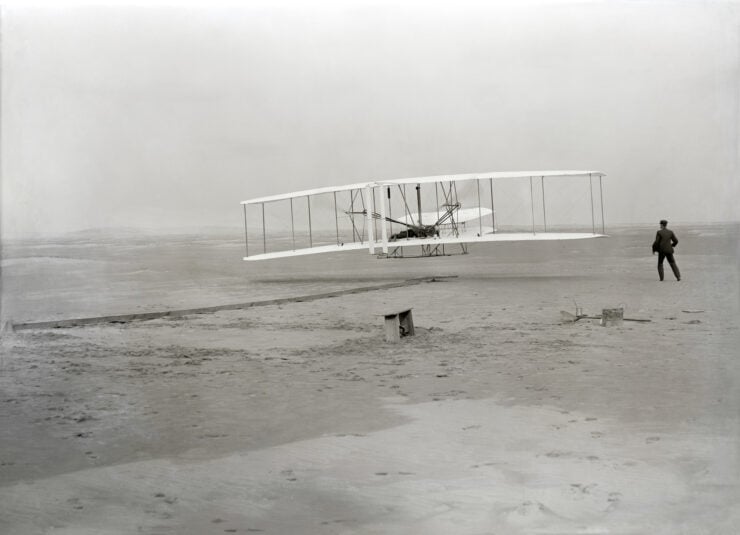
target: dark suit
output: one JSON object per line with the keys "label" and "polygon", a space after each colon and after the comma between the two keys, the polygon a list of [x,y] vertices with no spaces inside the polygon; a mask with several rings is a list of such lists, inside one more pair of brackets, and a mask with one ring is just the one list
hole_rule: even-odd
{"label": "dark suit", "polygon": [[652,247],[654,252],[657,252],[659,256],[658,261],[658,271],[661,282],[664,278],[663,262],[666,258],[670,266],[676,279],[680,280],[681,276],[677,265],[673,256],[674,251],[674,247],[678,244],[678,240],[673,232],[667,228],[663,227],[656,233],[656,237]]}

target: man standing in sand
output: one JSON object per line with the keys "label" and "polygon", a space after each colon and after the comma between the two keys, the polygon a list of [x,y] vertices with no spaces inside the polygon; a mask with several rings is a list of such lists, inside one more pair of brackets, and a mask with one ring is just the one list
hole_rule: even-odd
{"label": "man standing in sand", "polygon": [[674,250],[673,248],[677,245],[678,241],[673,231],[667,228],[667,220],[660,220],[660,228],[657,232],[655,240],[652,246],[653,254],[658,253],[658,270],[660,281],[664,281],[664,272],[663,265],[664,259],[667,259],[670,266],[677,281],[681,280],[680,272],[673,256]]}

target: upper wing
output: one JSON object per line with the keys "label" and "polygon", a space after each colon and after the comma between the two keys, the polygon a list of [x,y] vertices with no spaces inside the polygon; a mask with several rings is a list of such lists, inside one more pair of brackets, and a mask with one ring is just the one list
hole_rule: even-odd
{"label": "upper wing", "polygon": [[603,172],[595,170],[541,170],[537,171],[491,172],[468,174],[446,175],[371,181],[347,185],[317,188],[276,195],[261,197],[242,201],[241,204],[255,204],[328,193],[355,190],[385,185],[424,184],[430,184],[444,182],[459,182],[473,180],[480,180],[516,178],[538,178],[590,176],[596,177],[607,176]]}

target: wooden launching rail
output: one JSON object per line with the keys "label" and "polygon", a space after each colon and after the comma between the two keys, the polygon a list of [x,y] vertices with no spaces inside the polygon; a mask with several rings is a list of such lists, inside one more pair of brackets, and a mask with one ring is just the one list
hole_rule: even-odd
{"label": "wooden launching rail", "polygon": [[128,323],[134,321],[144,321],[162,318],[175,318],[198,314],[204,314],[228,310],[237,310],[260,306],[278,305],[289,303],[304,302],[366,292],[382,290],[414,285],[423,283],[440,281],[457,277],[455,276],[437,276],[408,279],[403,281],[379,285],[360,287],[315,294],[241,303],[198,308],[105,316],[23,323],[15,324],[11,321],[6,322],[3,328],[3,332],[8,332],[33,329],[50,329],[78,327],[88,325],[114,323]]}

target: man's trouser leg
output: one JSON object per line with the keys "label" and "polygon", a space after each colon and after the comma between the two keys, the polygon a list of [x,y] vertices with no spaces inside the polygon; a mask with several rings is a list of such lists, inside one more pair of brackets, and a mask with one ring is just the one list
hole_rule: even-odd
{"label": "man's trouser leg", "polygon": [[658,263],[657,267],[660,281],[664,281],[664,272],[663,263],[665,258],[665,254],[661,252],[659,252],[658,257]]}
{"label": "man's trouser leg", "polygon": [[666,257],[675,277],[679,281],[681,277],[679,269],[675,261],[673,254],[666,254]]}

